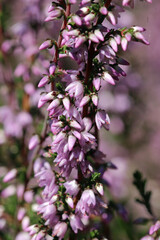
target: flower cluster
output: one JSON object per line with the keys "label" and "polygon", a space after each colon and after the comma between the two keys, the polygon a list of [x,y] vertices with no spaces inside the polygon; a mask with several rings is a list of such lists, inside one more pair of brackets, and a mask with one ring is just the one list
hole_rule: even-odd
{"label": "flower cluster", "polygon": [[[38,108],[47,107],[47,117],[44,136],[33,135],[29,142],[28,148],[33,151],[38,149],[34,157],[30,161],[34,171],[34,176],[33,183],[28,180],[28,172],[25,177],[26,183],[20,187],[18,198],[21,200],[31,204],[36,201],[36,205],[31,205],[41,218],[39,221],[32,225],[26,209],[22,205],[18,210],[17,219],[21,224],[23,232],[18,234],[16,240],[24,237],[35,240],[46,239],[63,239],[67,234],[73,239],[78,232],[91,227],[91,239],[104,239],[102,235],[94,231],[97,227],[95,223],[94,226],[90,226],[90,220],[93,216],[98,215],[101,221],[109,222],[109,214],[107,215],[107,205],[105,200],[102,196],[104,195],[104,188],[102,183],[106,183],[103,174],[107,168],[114,168],[114,165],[106,163],[104,154],[99,149],[99,142],[98,131],[102,128],[109,131],[110,125],[110,119],[106,111],[99,107],[99,93],[104,83],[114,85],[123,77],[127,75],[122,67],[130,64],[118,55],[119,50],[127,51],[128,42],[133,41],[139,42],[149,45],[148,41],[143,37],[144,28],[137,26],[133,26],[129,28],[116,28],[118,19],[127,6],[134,7],[134,1],[130,0],[125,0],[121,1],[121,6],[111,0],[106,1],[100,0],[81,0],[78,10],[72,13],[72,6],[78,4],[75,0],[55,0],[49,7],[45,22],[51,22],[54,20],[61,19],[63,23],[57,40],[47,38],[39,47],[40,50],[49,49],[53,57],[48,65],[43,57],[39,57],[36,62],[34,58],[38,53],[36,46],[34,45],[36,37],[30,31],[29,38],[31,38],[32,46],[27,45],[25,55],[30,59],[29,64],[24,63],[19,65],[15,70],[16,77],[23,77],[23,81],[29,81],[32,73],[43,76],[38,85],[39,88],[44,87],[38,102]],[[23,129],[33,122],[29,114],[25,113],[17,115],[20,130],[18,136],[22,136]],[[15,169],[13,169],[6,174],[3,180],[6,183],[15,179],[21,173]],[[10,185],[2,191],[1,196],[5,198],[10,195],[14,195],[16,190],[14,185]],[[37,7],[38,0],[35,4],[35,13],[32,8],[28,8],[32,16],[36,17],[36,22],[39,22],[39,11]],[[27,34],[23,34],[25,29],[20,33],[23,48],[25,48]],[[25,85],[25,90],[29,96],[34,92],[32,85]],[[126,214],[125,210],[119,205],[116,210],[125,218]],[[10,49],[13,42],[3,43],[3,52],[7,47]],[[50,137],[48,146],[41,146],[47,136]],[[34,196],[32,191],[26,189],[31,185],[34,189]],[[108,28],[108,21],[112,24],[113,28]],[[73,61],[75,68],[72,68]],[[11,131],[10,135],[15,136]]]}
{"label": "flower cluster", "polygon": [[[101,173],[96,173],[96,168],[99,164],[94,157],[98,152],[98,131],[103,127],[109,131],[110,120],[108,115],[104,110],[99,108],[99,98],[98,93],[101,87],[103,81],[113,85],[119,80],[120,76],[126,76],[126,72],[120,67],[129,63],[117,55],[119,45],[125,51],[129,42],[132,40],[148,44],[142,34],[146,30],[138,26],[134,26],[130,28],[116,29],[108,29],[103,22],[106,19],[115,25],[123,9],[110,1],[105,3],[102,1],[86,1],[82,0],[78,11],[72,14],[71,8],[75,1],[57,1],[52,3],[48,10],[48,15],[45,20],[46,22],[61,18],[63,18],[63,22],[58,41],[48,39],[40,45],[40,50],[51,48],[55,49],[55,53],[49,67],[48,71],[39,82],[39,87],[44,87],[51,83],[51,91],[43,93],[39,99],[38,108],[48,104],[47,108],[49,119],[49,124],[52,135],[52,141],[50,149],[47,155],[50,159],[54,159],[54,171],[49,163],[44,160],[38,166],[35,173],[37,179],[40,187],[44,187],[41,203],[39,203],[38,210],[45,222],[44,225],[48,226],[52,231],[52,235],[62,239],[70,226],[74,233],[77,234],[78,230],[83,230],[87,224],[91,215],[98,215],[105,211],[106,206],[100,197],[103,193],[103,188],[100,178]],[[65,58],[72,59],[78,65],[76,70],[66,69],[62,66]],[[32,230],[33,226],[28,229],[32,236],[44,236],[46,232],[36,228],[36,232]],[[133,6],[133,1],[122,1],[123,6]],[[93,163],[88,159],[93,158]]]}

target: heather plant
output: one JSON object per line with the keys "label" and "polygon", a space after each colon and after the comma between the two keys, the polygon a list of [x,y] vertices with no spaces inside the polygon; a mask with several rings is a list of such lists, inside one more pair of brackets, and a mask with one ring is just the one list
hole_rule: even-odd
{"label": "heather plant", "polygon": [[[117,169],[112,162],[106,161],[106,155],[99,150],[99,129],[110,130],[110,120],[106,111],[99,107],[100,90],[105,84],[116,85],[121,78],[127,76],[122,67],[130,64],[120,56],[120,51],[126,51],[129,42],[134,41],[149,44],[142,34],[146,30],[140,26],[122,27],[117,27],[117,23],[121,13],[125,11],[126,7],[134,7],[134,0],[112,1],[97,1],[83,0],[79,3],[74,0],[59,0],[51,2],[45,20],[45,28],[49,31],[54,31],[46,26],[49,22],[56,21],[62,23],[60,30],[52,24],[58,33],[58,40],[47,35],[47,31],[43,34],[44,40],[37,51],[37,41],[38,33],[42,27],[41,18],[44,14],[40,1],[29,2],[27,9],[30,23],[22,25],[18,29],[20,39],[17,44],[17,40],[3,41],[2,50],[4,56],[9,50],[14,49],[14,53],[19,56],[24,51],[23,62],[19,63],[14,72],[15,77],[20,77],[24,88],[21,101],[23,102],[24,111],[18,114],[13,114],[18,108],[16,104],[11,108],[7,107],[1,109],[1,121],[4,126],[6,136],[23,140],[22,156],[25,160],[23,167],[15,168],[9,171],[3,179],[1,196],[5,209],[2,205],[2,221],[1,228],[5,232],[1,235],[6,237],[7,225],[4,212],[8,210],[7,216],[12,215],[12,221],[17,220],[15,240],[24,239],[111,239],[112,234],[109,227],[115,213],[120,215],[125,220],[129,219],[127,212],[122,204],[116,202],[111,198],[106,198],[107,182],[104,176],[107,169]],[[144,199],[138,201],[144,204],[151,215],[153,215],[150,205],[150,193],[139,188]],[[37,111],[39,118],[45,117],[41,134],[36,125],[37,121],[33,111]],[[38,84],[39,90],[35,89],[32,79],[36,75],[42,77]],[[150,236],[158,231],[160,222],[156,222],[150,231]],[[5,202],[11,196],[10,203],[17,207],[16,211]],[[137,177],[135,183],[138,188],[142,183],[142,179]],[[49,53],[41,55],[40,51],[48,49]],[[17,97],[13,96],[9,102],[13,103],[12,99]],[[30,140],[28,136],[34,133]],[[49,65],[47,59],[51,60]],[[37,104],[37,100],[37,94],[39,99]],[[10,118],[5,117],[9,114]],[[28,150],[26,147],[28,142]]]}

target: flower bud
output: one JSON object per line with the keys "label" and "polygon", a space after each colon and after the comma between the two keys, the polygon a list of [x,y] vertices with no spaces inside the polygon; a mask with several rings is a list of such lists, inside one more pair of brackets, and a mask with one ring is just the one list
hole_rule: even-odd
{"label": "flower bud", "polygon": [[99,9],[101,10],[99,10],[102,15],[107,15],[108,11],[106,7],[104,6]]}
{"label": "flower bud", "polygon": [[97,183],[95,187],[96,189],[100,194],[101,195],[103,196],[104,192],[103,189],[103,185],[100,183],[98,183],[98,185]]}
{"label": "flower bud", "polygon": [[67,196],[65,200],[68,205],[72,208],[74,208],[74,204],[72,198],[68,196],[68,198]]}
{"label": "flower bud", "polygon": [[53,45],[53,44],[51,40],[47,40],[41,44],[39,48],[39,50],[43,50],[47,48],[51,48]]}
{"label": "flower bud", "polygon": [[32,150],[33,149],[39,144],[40,140],[38,135],[33,135],[30,140],[28,146],[29,150]]}
{"label": "flower bud", "polygon": [[3,180],[3,182],[7,183],[8,182],[12,180],[16,177],[18,171],[16,170],[18,169],[13,169],[9,171],[5,176]]}

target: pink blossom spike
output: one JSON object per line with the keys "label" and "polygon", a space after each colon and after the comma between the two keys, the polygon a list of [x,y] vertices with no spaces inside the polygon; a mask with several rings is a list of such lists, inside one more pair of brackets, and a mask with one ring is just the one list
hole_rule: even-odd
{"label": "pink blossom spike", "polygon": [[76,137],[72,136],[74,135],[69,135],[68,140],[68,147],[70,152],[73,148],[76,142]]}

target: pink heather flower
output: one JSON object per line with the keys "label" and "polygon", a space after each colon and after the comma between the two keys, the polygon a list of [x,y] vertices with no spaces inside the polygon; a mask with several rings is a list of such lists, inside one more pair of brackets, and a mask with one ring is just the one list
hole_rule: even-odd
{"label": "pink heather flower", "polygon": [[19,200],[22,200],[25,188],[23,184],[19,184],[17,187],[17,196]]}
{"label": "pink heather flower", "polygon": [[72,214],[69,219],[70,219],[70,224],[73,231],[77,234],[78,232],[78,230],[83,230],[83,225],[81,221],[81,218],[79,216]]}
{"label": "pink heather flower", "polygon": [[18,211],[17,216],[17,220],[20,221],[23,219],[26,212],[26,209],[21,207]]}
{"label": "pink heather flower", "polygon": [[46,220],[46,224],[52,226],[56,223],[54,222],[57,221],[56,214],[56,208],[53,204],[49,204],[49,202],[44,202],[43,204],[39,205],[38,209],[40,214],[42,214],[43,218]]}
{"label": "pink heather flower", "polygon": [[107,15],[108,11],[106,7],[102,6],[104,7],[99,8],[101,9],[99,10],[102,15]]}
{"label": "pink heather flower", "polygon": [[104,74],[102,76],[103,80],[104,80],[109,83],[113,85],[115,85],[115,82],[111,75],[106,71],[102,73]]}
{"label": "pink heather flower", "polygon": [[74,208],[74,206],[73,199],[69,196],[67,196],[65,200],[68,205],[72,208]]}
{"label": "pink heather flower", "polygon": [[111,46],[116,53],[118,50],[117,43],[114,38],[110,38],[109,41],[110,46]]}
{"label": "pink heather flower", "polygon": [[55,9],[49,13],[48,17],[45,19],[45,22],[51,21],[62,16],[62,10],[58,8]]}
{"label": "pink heather flower", "polygon": [[149,230],[149,234],[151,235],[156,232],[160,229],[160,221],[158,221],[153,225],[151,226]]}
{"label": "pink heather flower", "polygon": [[126,38],[124,37],[122,37],[121,42],[121,46],[124,51],[128,50],[127,49],[128,42]]}
{"label": "pink heather flower", "polygon": [[16,170],[18,169],[13,169],[9,171],[5,176],[3,180],[3,182],[8,182],[12,180],[16,177],[18,171]]}
{"label": "pink heather flower", "polygon": [[115,40],[118,45],[121,43],[121,36],[118,34],[117,33],[114,37]]}
{"label": "pink heather flower", "polygon": [[38,226],[35,224],[33,225],[31,225],[26,229],[27,233],[28,231],[31,236],[37,233],[39,230]]}
{"label": "pink heather flower", "polygon": [[94,78],[93,80],[93,84],[96,90],[98,91],[100,89],[101,83],[101,79],[99,78]]}
{"label": "pink heather flower", "polygon": [[73,151],[72,150],[76,142],[76,137],[72,136],[74,135],[69,135],[68,140],[68,147],[69,151]]}
{"label": "pink heather flower", "polygon": [[35,240],[39,240],[44,239],[45,234],[46,235],[45,231],[42,230],[39,232],[38,233],[36,236]]}
{"label": "pink heather flower", "polygon": [[22,221],[21,226],[22,224],[22,229],[25,231],[28,226],[29,228],[30,220],[28,216],[25,216]]}
{"label": "pink heather flower", "polygon": [[147,45],[149,45],[149,43],[140,32],[135,32],[134,35],[135,38],[139,40],[140,40]]}
{"label": "pink heather flower", "polygon": [[1,193],[1,197],[5,198],[9,198],[7,197],[14,195],[16,192],[16,187],[14,185],[10,185],[4,189]]}
{"label": "pink heather flower", "polygon": [[38,85],[38,87],[42,87],[46,85],[49,81],[49,77],[48,76],[44,76],[40,81]]}
{"label": "pink heather flower", "polygon": [[105,113],[105,111],[101,110],[97,112],[95,117],[95,121],[98,129],[99,129],[99,131],[102,126],[107,130],[109,130],[110,122],[110,120],[108,114]]}
{"label": "pink heather flower", "polygon": [[24,199],[27,203],[31,203],[33,200],[33,191],[29,190],[25,192],[24,195]]}
{"label": "pink heather flower", "polygon": [[79,105],[79,107],[83,107],[85,105],[90,101],[90,97],[87,95],[83,97]]}
{"label": "pink heather flower", "polygon": [[33,84],[31,83],[27,83],[26,85],[25,83],[24,89],[26,93],[30,96],[32,96],[35,92],[35,88]]}
{"label": "pink heather flower", "polygon": [[101,41],[104,41],[104,38],[100,30],[98,29],[97,28],[94,32],[95,36]]}
{"label": "pink heather flower", "polygon": [[51,63],[49,67],[49,74],[52,75],[55,73],[56,67],[55,63]]}
{"label": "pink heather flower", "polygon": [[60,104],[60,100],[57,98],[53,100],[49,105],[47,109],[49,111],[59,106]]}
{"label": "pink heather flower", "polygon": [[75,43],[75,48],[77,48],[87,40],[85,36],[80,35],[80,36],[77,37]]}
{"label": "pink heather flower", "polygon": [[56,7],[51,4],[48,9],[48,12],[50,12],[54,10],[55,8]]}
{"label": "pink heather flower", "polygon": [[77,15],[73,15],[72,17],[72,21],[75,22],[76,25],[81,26],[82,25],[82,21],[80,17]]}
{"label": "pink heather flower", "polygon": [[90,10],[89,11],[89,7],[83,7],[79,10],[85,15],[88,14]]}
{"label": "pink heather flower", "polygon": [[133,26],[132,29],[136,32],[144,32],[145,30],[146,29],[140,26]]}
{"label": "pink heather flower", "polygon": [[130,33],[128,31],[125,35],[125,39],[126,37],[127,41],[131,41],[131,37],[132,37]]}
{"label": "pink heather flower", "polygon": [[92,98],[91,96],[93,104],[96,106],[98,105],[98,96],[96,95],[92,95]]}
{"label": "pink heather flower", "polygon": [[90,13],[88,14],[82,19],[86,22],[88,22],[94,20],[95,16],[95,14],[94,13]]}
{"label": "pink heather flower", "polygon": [[69,111],[70,107],[70,101],[68,97],[65,97],[65,99],[64,97],[62,101],[64,106],[67,111]]}
{"label": "pink heather flower", "polygon": [[71,180],[73,181],[68,181],[64,183],[64,187],[66,188],[66,193],[70,194],[72,196],[76,196],[79,191],[79,185],[76,180]]}
{"label": "pink heather flower", "polygon": [[39,144],[40,140],[38,135],[33,135],[30,140],[28,146],[29,150],[32,150],[33,149]]}
{"label": "pink heather flower", "polygon": [[91,33],[89,34],[89,38],[92,42],[96,43],[99,43],[99,40],[95,34]]}
{"label": "pink heather flower", "polygon": [[32,122],[32,118],[30,114],[27,112],[24,111],[20,112],[17,116],[17,122],[23,127],[30,125]]}
{"label": "pink heather flower", "polygon": [[51,40],[47,40],[41,44],[39,48],[39,50],[41,50],[52,47],[52,41]]}
{"label": "pink heather flower", "polygon": [[110,21],[113,25],[116,25],[116,19],[114,15],[111,11],[109,11],[107,17],[108,15],[108,17]]}
{"label": "pink heather flower", "polygon": [[79,201],[78,202],[76,208],[76,213],[78,212],[83,214],[83,216],[86,212],[86,214],[90,214],[96,205],[96,200],[93,190],[89,189],[85,190],[84,190]]}
{"label": "pink heather flower", "polygon": [[82,83],[79,81],[75,81],[71,83],[66,87],[65,91],[68,91],[69,94],[72,98],[73,96],[77,98],[78,97],[80,97],[83,93],[84,90],[83,87]]}
{"label": "pink heather flower", "polygon": [[54,229],[52,233],[53,238],[55,236],[56,236],[60,239],[59,240],[63,239],[67,230],[67,224],[64,222],[58,222],[54,227]]}
{"label": "pink heather flower", "polygon": [[30,237],[28,233],[26,232],[19,232],[16,236],[15,240],[23,240],[21,239],[26,240],[30,240]]}

